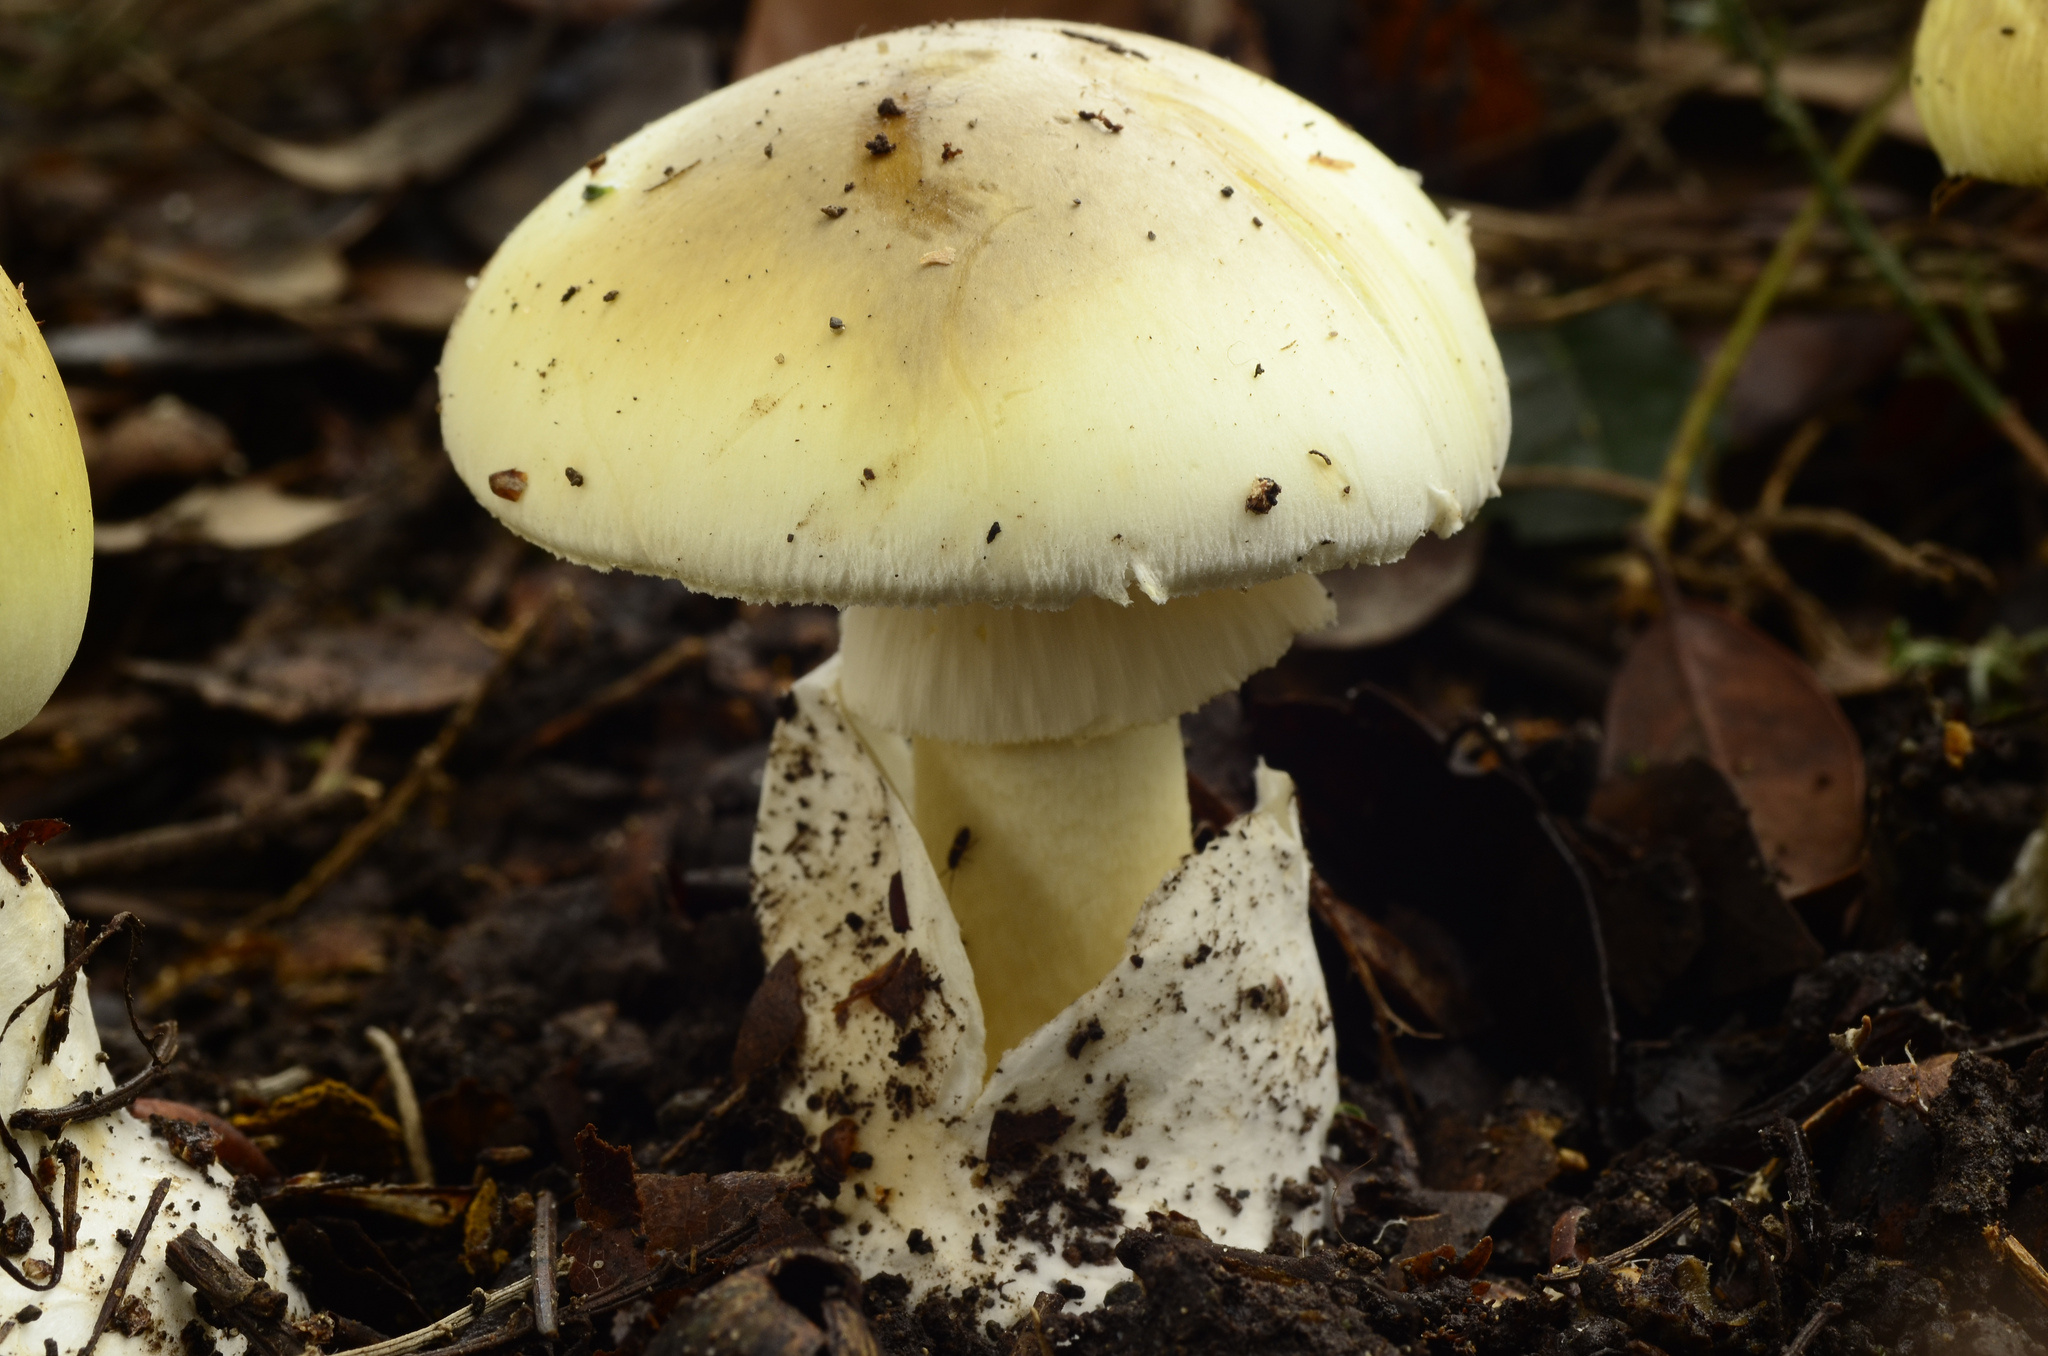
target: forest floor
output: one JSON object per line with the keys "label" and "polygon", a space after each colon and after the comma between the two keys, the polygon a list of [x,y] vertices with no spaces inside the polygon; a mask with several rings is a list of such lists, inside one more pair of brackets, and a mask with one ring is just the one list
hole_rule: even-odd
{"label": "forest floor", "polygon": [[[771,1078],[734,1079],[732,1051],[763,972],[746,871],[766,742],[789,684],[834,652],[830,610],[746,606],[549,560],[479,511],[439,450],[433,365],[468,276],[534,200],[608,143],[728,77],[745,15],[731,0],[579,0],[556,22],[510,2],[0,0],[0,260],[41,319],[81,419],[99,521],[92,615],[75,669],[41,717],[0,744],[0,822],[66,820],[70,830],[29,851],[79,919],[142,924],[133,1000],[144,1019],[180,1023],[182,1055],[148,1095],[233,1121],[218,1149],[275,1220],[334,1351],[417,1331],[554,1254],[634,1227],[628,1279],[572,1272],[557,1341],[500,1312],[430,1339],[455,1349],[682,1356],[693,1317],[731,1320],[747,1353],[1215,1352],[2011,1353],[2048,1347],[2048,1139],[2047,908],[1986,914],[2048,802],[2048,482],[1972,398],[1864,243],[1824,217],[1748,348],[1666,527],[1644,520],[1695,392],[1816,182],[1751,60],[1692,5],[1409,1],[1158,7],[1161,31],[1204,36],[1352,121],[1471,219],[1484,293],[1516,389],[1508,494],[1464,535],[1394,568],[1336,579],[1343,628],[1184,722],[1210,821],[1244,809],[1260,756],[1299,782],[1347,1098],[1332,1134],[1325,1228],[1289,1249],[1244,1253],[1170,1217],[1129,1218],[1117,1254],[1136,1282],[1089,1311],[1053,1293],[1010,1329],[818,1257],[747,1271],[824,1208]],[[1779,78],[1834,148],[1877,106],[1851,197],[1979,373],[2048,423],[2048,195],[1976,184],[1931,210],[1942,175],[1907,104],[1888,100],[1917,6],[1790,0],[1763,8]],[[92,966],[94,1012],[119,1073],[146,1062],[125,1018],[120,946]],[[416,1092],[428,1164],[412,1159],[394,1069]],[[686,1206],[650,1176],[707,1175]],[[831,1318],[830,1296],[858,1299],[865,1325]],[[395,116],[408,136],[342,140]]]}

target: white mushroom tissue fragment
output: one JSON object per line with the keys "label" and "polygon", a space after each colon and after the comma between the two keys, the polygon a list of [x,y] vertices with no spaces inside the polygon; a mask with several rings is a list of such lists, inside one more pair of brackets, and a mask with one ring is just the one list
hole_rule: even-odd
{"label": "white mushroom tissue fragment", "polygon": [[[32,1235],[27,1251],[5,1258],[14,1275],[0,1269],[0,1356],[46,1356],[50,1342],[64,1356],[81,1352],[99,1331],[94,1356],[156,1356],[184,1345],[188,1324],[228,1356],[245,1351],[244,1338],[200,1324],[192,1290],[169,1269],[165,1247],[189,1228],[286,1297],[293,1317],[306,1311],[287,1275],[288,1260],[262,1211],[232,1202],[233,1175],[217,1163],[200,1168],[179,1158],[148,1124],[123,1109],[72,1122],[49,1134],[14,1129],[0,1161],[0,1228]],[[55,892],[24,862],[25,881],[0,867],[0,1020],[14,1016],[0,1044],[0,1120],[27,1109],[57,1108],[116,1086],[97,1037],[84,976],[73,981],[68,1028],[46,1058],[44,1047],[55,991],[24,1001],[63,972],[66,913]],[[76,1244],[59,1255],[50,1207],[63,1216],[67,1159],[76,1161]],[[100,1327],[101,1313],[149,1204],[160,1183],[168,1183],[121,1292]],[[40,1193],[34,1175],[50,1174]]]}
{"label": "white mushroom tissue fragment", "polygon": [[1281,1226],[1298,1226],[1338,1094],[1330,1014],[1308,920],[1309,868],[1290,779],[1261,767],[1258,804],[1163,881],[1141,908],[1122,963],[987,1072],[977,988],[935,868],[900,798],[839,704],[836,660],[799,683],[771,747],[753,853],[756,899],[768,959],[795,958],[806,1025],[785,1099],[829,1171],[841,1172],[834,1239],[864,1271],[903,1274],[916,1291],[979,1288],[994,1317],[1013,1314],[1062,1279],[1081,1286],[1090,1305],[1127,1274],[1111,1253],[1116,1238],[1154,1211],[1183,1213],[1224,1244],[1262,1249]]}

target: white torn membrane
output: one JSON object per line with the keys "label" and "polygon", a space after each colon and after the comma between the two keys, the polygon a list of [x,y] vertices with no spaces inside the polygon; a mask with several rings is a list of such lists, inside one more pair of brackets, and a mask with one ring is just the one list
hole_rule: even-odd
{"label": "white torn membrane", "polygon": [[[263,1262],[268,1284],[286,1293],[296,1314],[306,1309],[286,1276],[287,1258],[261,1211],[231,1203],[232,1176],[217,1164],[202,1171],[175,1157],[147,1124],[125,1110],[72,1123],[53,1136],[13,1131],[32,1172],[67,1143],[79,1153],[76,1246],[62,1257],[61,1275],[52,1288],[36,1290],[0,1273],[0,1356],[44,1356],[49,1347],[70,1356],[88,1343],[133,1233],[159,1181],[171,1182],[108,1326],[93,1349],[101,1356],[175,1351],[187,1324],[197,1320],[192,1291],[167,1266],[165,1246],[191,1226],[231,1259],[246,1251]],[[30,1002],[0,1040],[0,1117],[25,1108],[53,1108],[113,1087],[91,1014],[85,977],[76,979],[68,1034],[45,1062],[40,1047],[55,993]],[[0,1020],[62,971],[67,914],[55,894],[30,867],[26,884],[0,868]],[[7,1258],[33,1286],[47,1285],[54,1272],[53,1225],[29,1178],[11,1158],[0,1158],[0,1220],[24,1219],[35,1238],[27,1252]],[[222,1351],[232,1356],[246,1347],[241,1336],[206,1330]],[[65,1174],[60,1167],[48,1187],[49,1200],[62,1212]]]}
{"label": "white torn membrane", "polygon": [[1261,767],[1258,807],[1175,868],[1142,904],[1118,962],[1052,1020],[1021,1039],[989,1073],[977,983],[939,875],[902,797],[841,706],[837,659],[796,685],[793,714],[777,727],[766,772],[752,864],[766,956],[796,959],[806,1028],[786,1102],[824,1159],[845,1167],[835,1239],[864,1271],[903,1274],[915,1290],[979,1288],[994,1317],[1016,1313],[1060,1279],[1082,1285],[1090,1305],[1126,1274],[1111,1253],[1116,1238],[1155,1210],[1195,1218],[1212,1239],[1258,1249],[1317,1205],[1308,1183],[1338,1097],[1332,1028],[1307,913],[1309,868],[1290,779]]}

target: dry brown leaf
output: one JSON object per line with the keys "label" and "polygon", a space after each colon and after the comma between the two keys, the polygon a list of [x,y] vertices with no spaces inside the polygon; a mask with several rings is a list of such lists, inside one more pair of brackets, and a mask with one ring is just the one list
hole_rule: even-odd
{"label": "dry brown leaf", "polygon": [[[1887,94],[1896,71],[1896,64],[1891,58],[1848,55],[1823,56],[1794,55],[1779,63],[1776,74],[1787,93],[1797,100],[1848,113],[1859,113]],[[1733,60],[1717,47],[1698,38],[1666,41],[1651,49],[1646,62],[1651,70],[1668,76],[1696,70],[1712,92],[1733,98],[1762,98],[1763,76],[1751,65]],[[1886,115],[1886,131],[1896,137],[1922,145],[1928,144],[1927,133],[1912,99],[1899,98]]]}
{"label": "dry brown leaf", "polygon": [[208,664],[195,665],[136,660],[125,666],[132,676],[193,691],[209,704],[245,710],[285,724],[321,714],[375,718],[429,713],[455,705],[491,672],[499,656],[465,622],[438,614],[405,613],[357,626],[315,628],[239,641],[219,651]]}
{"label": "dry brown leaf", "polygon": [[1842,880],[1859,869],[1863,858],[1865,771],[1859,740],[1832,696],[1807,664],[1737,616],[1718,607],[1688,601],[1644,632],[1626,658],[1609,694],[1601,778],[1609,782],[1643,769],[1700,757],[1724,774],[1748,812],[1759,846],[1789,900]]}
{"label": "dry brown leaf", "polygon": [[1356,649],[1391,642],[1412,633],[1442,613],[1472,588],[1483,557],[1484,532],[1473,528],[1450,538],[1425,537],[1415,543],[1404,560],[1384,566],[1361,566],[1329,572],[1319,576],[1337,603],[1337,622],[1330,630],[1300,635],[1296,644],[1308,649]]}
{"label": "dry brown leaf", "polygon": [[544,53],[552,25],[543,22],[518,57],[494,76],[433,91],[406,102],[354,137],[322,145],[309,145],[270,138],[215,110],[158,64],[143,57],[130,62],[129,71],[174,109],[204,126],[217,140],[297,184],[332,194],[392,191],[411,182],[433,182],[454,170],[507,126],[520,108]]}
{"label": "dry brown leaf", "polygon": [[191,479],[218,472],[235,473],[242,469],[242,460],[226,424],[206,413],[192,408],[172,394],[162,394],[140,409],[127,413],[102,432],[92,432],[81,422],[88,474],[95,499],[100,499],[136,481],[157,478]]}
{"label": "dry brown leaf", "polygon": [[[147,282],[175,290],[155,293],[160,299],[183,292],[253,310],[288,314],[330,304],[340,298],[348,284],[348,271],[337,248],[323,241],[303,241],[295,244],[230,250],[195,247],[174,248],[146,247],[136,249],[135,258]],[[173,314],[190,314],[189,302],[171,308]]]}
{"label": "dry brown leaf", "polygon": [[127,554],[162,543],[199,543],[235,550],[266,549],[286,545],[355,516],[365,505],[363,500],[336,500],[287,495],[263,481],[243,481],[229,486],[197,486],[148,516],[134,521],[95,524],[94,536],[96,555]]}
{"label": "dry brown leaf", "polygon": [[429,332],[445,332],[466,301],[469,290],[464,272],[442,265],[412,261],[395,261],[369,265],[354,271],[351,294],[371,320],[398,327]]}

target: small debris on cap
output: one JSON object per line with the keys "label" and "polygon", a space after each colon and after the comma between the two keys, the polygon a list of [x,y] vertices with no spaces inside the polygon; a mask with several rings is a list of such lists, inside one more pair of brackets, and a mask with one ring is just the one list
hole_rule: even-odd
{"label": "small debris on cap", "polygon": [[772,160],[773,152],[773,145],[772,142],[765,145],[764,150],[764,157]]}
{"label": "small debris on cap", "polygon": [[827,205],[820,209],[824,216],[835,220],[845,215],[848,210],[844,205]]}
{"label": "small debris on cap", "polygon": [[1281,486],[1275,481],[1265,476],[1255,479],[1252,491],[1245,501],[1247,511],[1257,515],[1269,514],[1276,505],[1281,492]]}
{"label": "small debris on cap", "polygon": [[829,327],[836,332],[845,330],[845,322],[837,316],[829,317]]}
{"label": "small debris on cap", "polygon": [[904,111],[892,97],[886,95],[879,103],[877,107],[877,114],[884,118],[894,118],[904,116]]}
{"label": "small debris on cap", "polygon": [[884,134],[878,133],[863,145],[874,156],[878,158],[889,154],[895,149],[895,145]]}
{"label": "small debris on cap", "polygon": [[1252,218],[1252,223],[1255,228],[1263,228],[1263,221],[1258,217],[1256,216]]}
{"label": "small debris on cap", "polygon": [[585,478],[582,473],[573,467],[567,467],[565,471],[565,477],[571,486],[581,488],[585,483]]}
{"label": "small debris on cap", "polygon": [[849,193],[854,190],[855,185],[853,182],[846,182],[843,187],[843,192]]}
{"label": "small debris on cap", "polygon": [[1112,121],[1107,115],[1099,112],[1084,110],[1077,110],[1078,116],[1084,121],[1093,123],[1098,122],[1111,133],[1120,133],[1123,129],[1123,124]]}
{"label": "small debris on cap", "polygon": [[608,158],[608,152],[599,154],[586,163],[586,169],[593,175],[604,166]]}
{"label": "small debris on cap", "polygon": [[1220,190],[1223,197],[1228,198],[1234,196],[1234,187],[1227,185]]}
{"label": "small debris on cap", "polygon": [[1253,375],[1254,379],[1262,375],[1265,370],[1262,364],[1255,364],[1255,369]]}
{"label": "small debris on cap", "polygon": [[562,295],[560,299],[562,303],[566,303],[578,293],[581,289],[581,285],[570,285]]}
{"label": "small debris on cap", "polygon": [[1319,459],[1326,465],[1333,465],[1332,459],[1322,452],[1316,449],[1309,449],[1308,455]]}
{"label": "small debris on cap", "polygon": [[864,480],[871,481],[876,478],[875,473],[871,468],[864,468],[862,474]]}
{"label": "small debris on cap", "polygon": [[613,192],[613,186],[593,183],[585,185],[582,191],[583,200],[587,202],[593,202]]}
{"label": "small debris on cap", "polygon": [[965,153],[962,149],[956,148],[949,142],[944,142],[942,146],[942,162],[948,162]]}
{"label": "small debris on cap", "polygon": [[996,521],[991,523],[985,538],[985,544],[992,543],[1001,532],[1002,528],[1000,522]]}
{"label": "small debris on cap", "polygon": [[1156,241],[1156,234],[1148,229],[1147,236],[1148,241]]}
{"label": "small debris on cap", "polygon": [[928,252],[921,256],[920,266],[950,266],[956,259],[956,250],[952,247],[944,247]]}
{"label": "small debris on cap", "polygon": [[525,473],[516,469],[508,469],[492,473],[488,479],[489,487],[496,496],[517,503],[526,491],[529,481]]}
{"label": "small debris on cap", "polygon": [[608,303],[616,300],[620,294],[618,289],[612,289],[603,294],[602,300]]}

